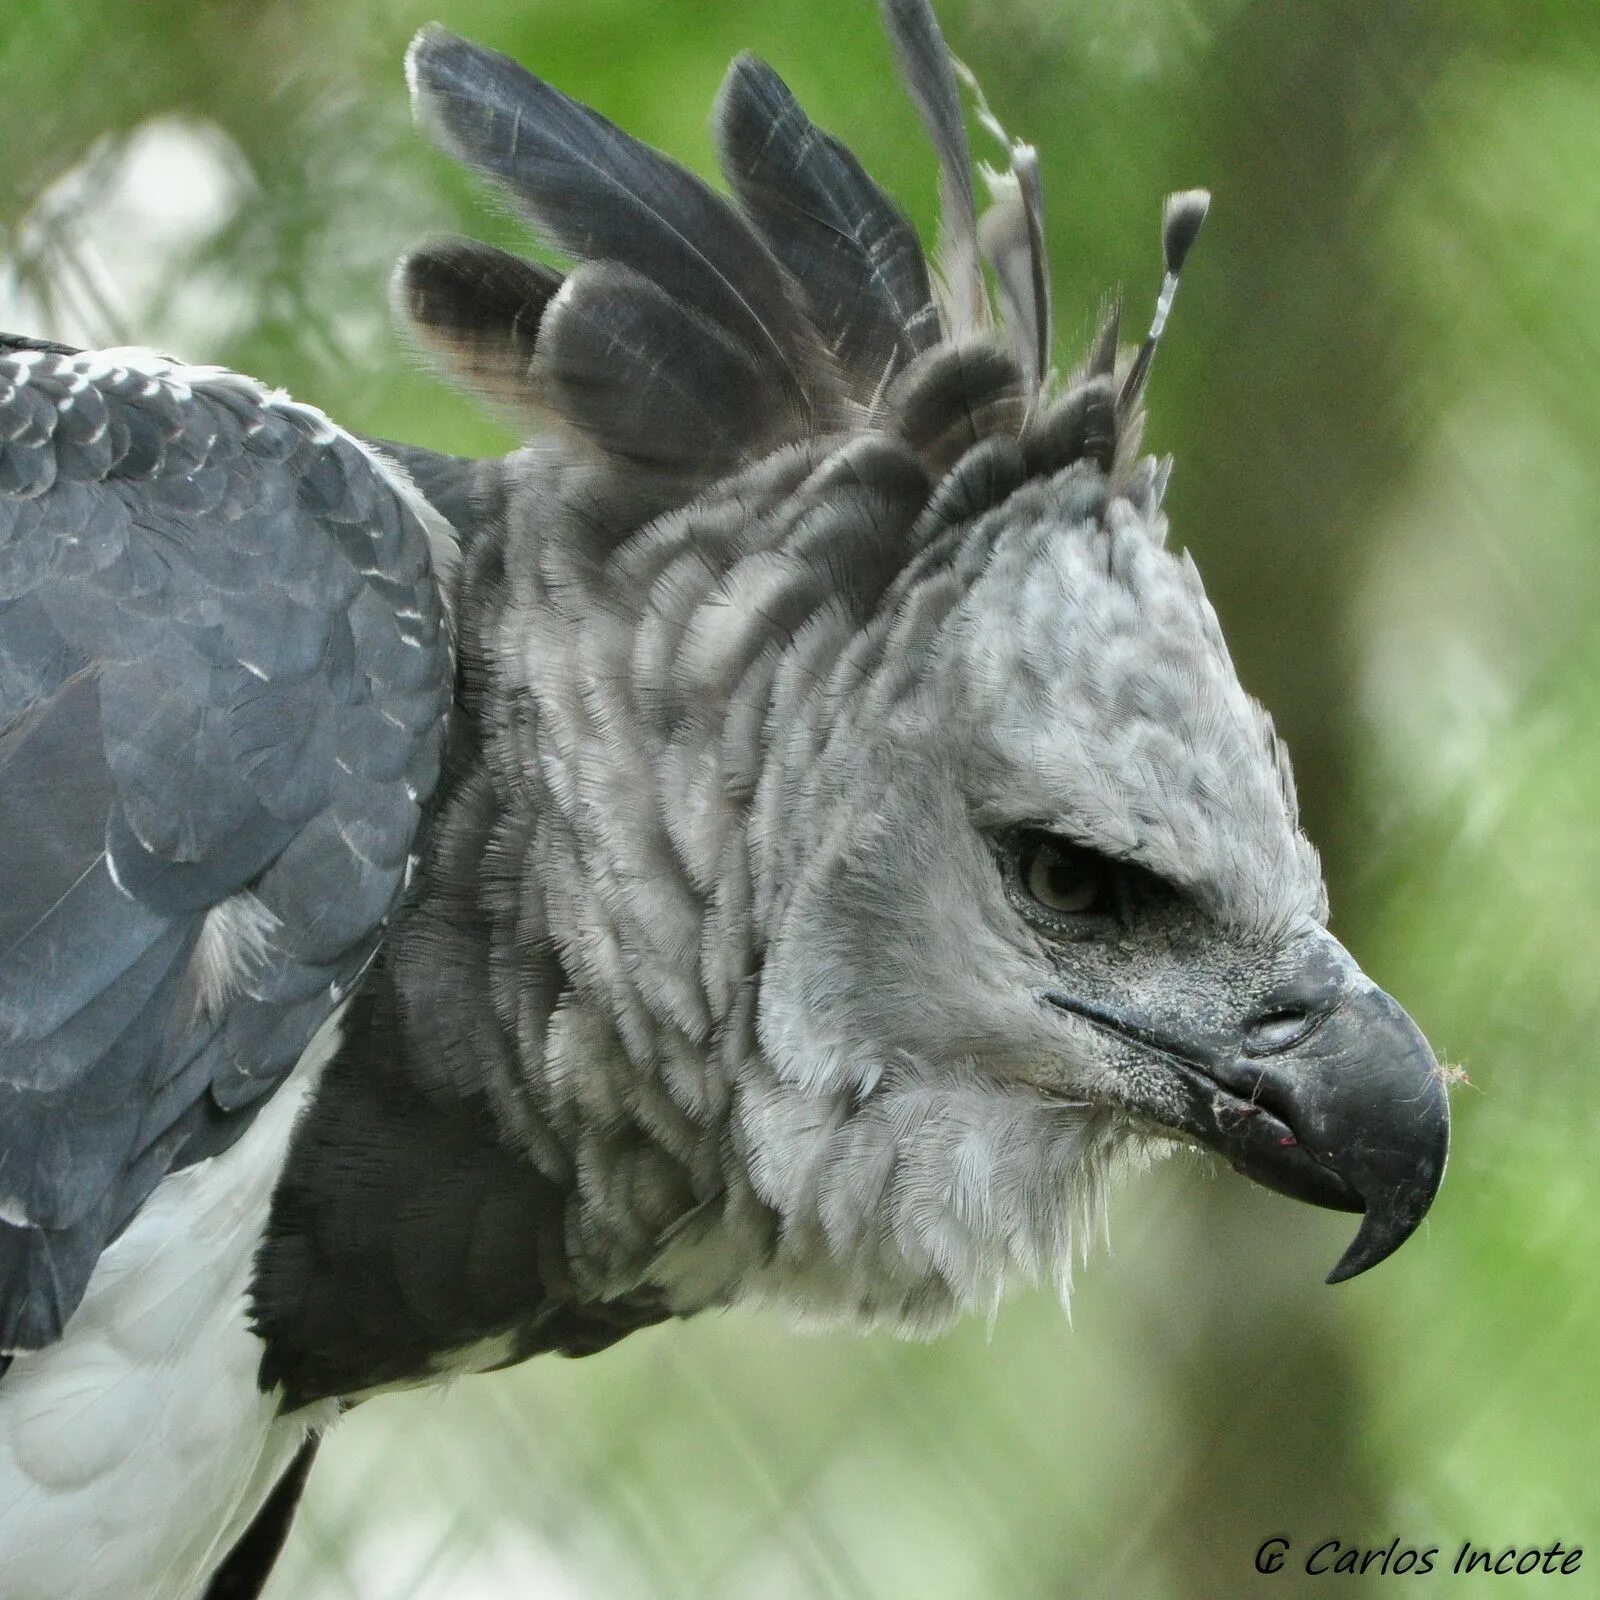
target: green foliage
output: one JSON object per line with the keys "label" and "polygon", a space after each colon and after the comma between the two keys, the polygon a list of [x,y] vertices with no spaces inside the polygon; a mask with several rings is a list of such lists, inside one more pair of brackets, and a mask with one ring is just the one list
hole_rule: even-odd
{"label": "green foliage", "polygon": [[[612,1352],[363,1407],[327,1452],[275,1595],[1199,1596],[1300,1590],[1250,1565],[1267,1535],[1378,1546],[1600,1539],[1593,1523],[1600,1209],[1589,1138],[1600,1123],[1600,833],[1600,539],[1600,272],[1600,30],[1591,4],[1242,0],[969,0],[944,7],[947,31],[1009,126],[1041,146],[1066,357],[1105,288],[1125,283],[1136,320],[1154,283],[1160,195],[1199,182],[1217,194],[1153,383],[1150,443],[1179,457],[1170,503],[1177,535],[1195,549],[1248,683],[1273,707],[1295,753],[1309,825],[1326,850],[1340,934],[1466,1070],[1451,1177],[1427,1230],[1375,1274],[1339,1291],[1320,1287],[1345,1223],[1177,1166],[1134,1181],[1114,1216],[1115,1252],[1083,1273],[1072,1328],[1039,1297],[929,1348],[793,1334],[744,1317],[652,1331]],[[867,0],[588,0],[141,1],[9,0],[0,23],[0,318],[67,339],[146,342],[253,371],[373,433],[468,452],[503,448],[506,435],[406,359],[386,319],[388,264],[417,235],[454,228],[515,245],[519,226],[409,132],[398,62],[411,30],[431,17],[515,55],[653,142],[709,169],[706,112],[727,59],[746,46],[771,58],[805,100],[931,228],[933,173]],[[1577,1580],[1524,1579],[1518,1592],[1591,1593],[1600,1548]]]}

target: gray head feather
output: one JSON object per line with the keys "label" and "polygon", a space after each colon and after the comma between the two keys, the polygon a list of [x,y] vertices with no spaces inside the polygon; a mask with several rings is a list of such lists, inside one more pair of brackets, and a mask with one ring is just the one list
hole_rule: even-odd
{"label": "gray head feather", "polygon": [[[1327,940],[1323,888],[1271,722],[1241,688],[1192,563],[1166,550],[1165,463],[1138,459],[1139,399],[1176,273],[1204,212],[1194,195],[1168,210],[1163,310],[1139,356],[1118,361],[1115,305],[1074,379],[1052,377],[1036,166],[1018,145],[986,236],[1017,343],[960,308],[937,327],[903,221],[851,157],[812,125],[769,68],[741,61],[722,92],[718,134],[744,216],[610,126],[485,53],[431,31],[412,50],[418,104],[447,147],[513,187],[547,235],[583,263],[544,310],[526,380],[538,403],[577,433],[537,441],[510,462],[498,542],[461,600],[463,655],[482,684],[483,769],[440,819],[442,849],[469,839],[496,954],[487,979],[509,1054],[493,1093],[508,1138],[571,1191],[566,1236],[576,1278],[597,1296],[654,1283],[681,1309],[748,1297],[919,1330],[995,1297],[1019,1274],[1066,1284],[1113,1166],[1167,1146],[1170,1117],[1148,1061],[1050,1000],[1066,989],[1090,1016],[1125,1008],[1177,1030],[1217,1028]],[[976,238],[954,73],[926,5],[892,0],[885,12],[940,154],[955,233]],[[1137,904],[1089,933],[1032,905],[1018,841],[1039,835],[1078,850]],[[435,965],[465,937],[444,918],[418,945]]]}

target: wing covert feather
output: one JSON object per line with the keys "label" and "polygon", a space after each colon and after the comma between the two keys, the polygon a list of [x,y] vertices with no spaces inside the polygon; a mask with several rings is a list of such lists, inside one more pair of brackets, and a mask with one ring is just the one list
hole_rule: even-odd
{"label": "wing covert feather", "polygon": [[0,340],[0,1349],[36,1348],[58,1336],[100,1254],[166,1172],[217,1152],[235,1139],[366,967],[407,878],[420,817],[435,785],[451,686],[450,645],[428,545],[437,520],[398,468],[315,412],[236,375],[128,352],[83,353]]}

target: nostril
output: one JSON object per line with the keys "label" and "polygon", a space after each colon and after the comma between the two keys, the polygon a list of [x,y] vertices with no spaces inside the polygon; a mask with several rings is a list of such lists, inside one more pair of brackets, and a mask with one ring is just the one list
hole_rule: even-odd
{"label": "nostril", "polygon": [[1264,1013],[1246,1028],[1245,1048],[1251,1055],[1270,1055],[1289,1049],[1303,1040],[1321,1019],[1321,1014],[1297,1007],[1279,1007]]}

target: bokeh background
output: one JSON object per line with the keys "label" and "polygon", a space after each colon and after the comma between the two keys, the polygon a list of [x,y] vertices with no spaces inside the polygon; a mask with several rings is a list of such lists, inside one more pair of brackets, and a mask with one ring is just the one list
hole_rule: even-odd
{"label": "bokeh background", "polygon": [[[1202,1597],[1318,1591],[1296,1566],[1313,1544],[1441,1546],[1446,1569],[1461,1543],[1586,1545],[1579,1577],[1514,1579],[1518,1593],[1600,1594],[1600,1192],[1594,1147],[1600,1126],[1600,105],[1600,6],[1572,0],[944,0],[944,25],[1006,123],[1042,148],[1064,359],[1074,355],[1103,289],[1122,283],[1136,308],[1154,288],[1159,197],[1204,182],[1217,196],[1155,375],[1149,441],[1179,458],[1168,509],[1206,576],[1247,684],[1272,707],[1295,755],[1308,826],[1324,848],[1339,933],[1465,1071],[1450,1178],[1426,1229],[1383,1269],[1335,1291],[1320,1284],[1349,1227],[1181,1163],[1139,1179],[1113,1207],[1113,1245],[1080,1276],[1071,1322],[1042,1295],[931,1346],[799,1334],[743,1314],[642,1333],[611,1352],[363,1406],[326,1449],[272,1595],[278,1600],[702,1597]],[[406,358],[386,316],[388,265],[419,234],[453,228],[516,246],[518,226],[410,131],[399,63],[411,30],[431,17],[517,56],[653,142],[711,171],[706,113],[725,64],[740,47],[764,53],[931,232],[933,169],[867,0],[5,0],[0,10],[0,325],[88,343],[140,342],[251,371],[373,434],[481,453],[510,441]],[[1258,1578],[1252,1555],[1274,1533],[1295,1541],[1285,1573]],[[1416,1595],[1496,1580],[1389,1578]],[[1385,1589],[1373,1576],[1326,1580],[1346,1597]]]}

